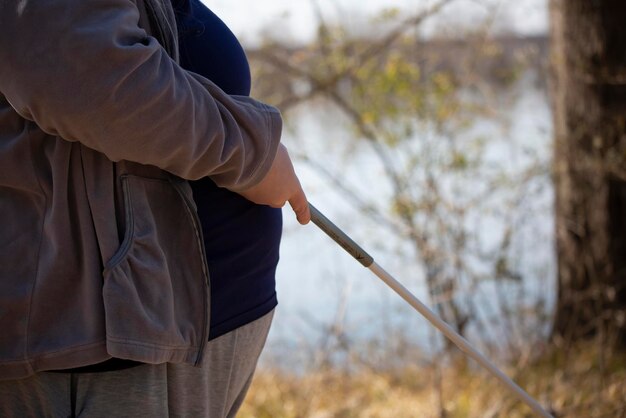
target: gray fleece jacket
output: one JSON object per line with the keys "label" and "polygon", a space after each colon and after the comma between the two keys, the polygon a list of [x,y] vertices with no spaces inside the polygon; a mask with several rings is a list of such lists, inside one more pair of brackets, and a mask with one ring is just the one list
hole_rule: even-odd
{"label": "gray fleece jacket", "polygon": [[209,325],[209,281],[198,219],[187,180],[210,176],[218,185],[237,191],[254,185],[265,175],[274,158],[281,131],[281,117],[276,109],[246,97],[228,96],[208,80],[178,67],[175,24],[169,0],[4,0],[0,2],[0,264],[0,379],[20,378],[44,370],[77,367],[117,357],[152,363],[169,362],[200,363]]}

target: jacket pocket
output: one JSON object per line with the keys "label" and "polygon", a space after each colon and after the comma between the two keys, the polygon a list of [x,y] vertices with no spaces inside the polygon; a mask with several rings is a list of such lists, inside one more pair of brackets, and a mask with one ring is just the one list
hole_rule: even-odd
{"label": "jacket pocket", "polygon": [[208,279],[199,224],[192,203],[187,200],[179,186],[166,179],[154,179],[125,174],[121,180],[124,199],[125,217],[125,229],[124,238],[119,248],[105,266],[103,290],[107,337],[109,341],[159,350],[162,354],[150,354],[151,358],[142,358],[141,354],[125,356],[136,360],[154,362],[163,360],[168,361],[166,351],[202,349],[207,338],[208,318]]}

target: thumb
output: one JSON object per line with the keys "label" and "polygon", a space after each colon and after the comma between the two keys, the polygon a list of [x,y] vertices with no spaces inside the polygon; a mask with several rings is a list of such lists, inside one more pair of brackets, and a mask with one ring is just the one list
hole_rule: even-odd
{"label": "thumb", "polygon": [[290,200],[289,198],[289,203],[294,212],[299,223],[303,225],[309,223],[311,216],[308,202],[304,192],[300,187],[298,191]]}

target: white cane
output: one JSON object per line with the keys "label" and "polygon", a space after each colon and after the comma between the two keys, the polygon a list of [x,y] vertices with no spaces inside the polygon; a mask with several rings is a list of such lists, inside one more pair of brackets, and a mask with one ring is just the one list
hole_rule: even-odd
{"label": "white cane", "polygon": [[476,361],[514,393],[520,400],[526,404],[539,416],[547,418],[554,418],[544,410],[540,404],[477,350],[464,338],[460,335],[409,291],[399,282],[375,262],[373,258],[340,229],[309,203],[312,222],[316,225],[364,266],[368,268],[422,315],[465,353]]}

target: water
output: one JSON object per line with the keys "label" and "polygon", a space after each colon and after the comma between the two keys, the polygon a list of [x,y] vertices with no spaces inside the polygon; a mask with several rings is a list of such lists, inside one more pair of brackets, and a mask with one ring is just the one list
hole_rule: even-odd
{"label": "water", "polygon": [[[269,33],[278,39],[291,39],[296,42],[308,42],[316,35],[318,24],[318,12],[324,16],[325,21],[331,24],[342,22],[350,32],[357,32],[371,26],[372,18],[386,9],[397,8],[406,14],[417,12],[435,4],[436,0],[339,0],[318,0],[314,2],[293,2],[289,0],[274,0],[270,2],[259,2],[255,0],[241,0],[234,2],[227,0],[203,0],[203,2],[225,21],[238,37],[251,47],[261,43],[262,35]],[[514,2],[504,2],[500,0],[456,0],[449,5],[439,14],[426,22],[423,29],[426,34],[444,31],[459,31],[459,28],[480,27],[480,22],[490,21],[494,15],[498,18],[490,24],[493,31],[513,32],[523,35],[546,33],[548,28],[548,9],[547,0],[518,0]]]}
{"label": "water", "polygon": [[[485,281],[459,280],[459,303],[463,306],[477,306],[476,315],[483,319],[481,326],[476,322],[469,326],[468,334],[474,342],[496,344],[504,337],[521,345],[531,332],[533,338],[540,338],[548,329],[542,314],[548,313],[555,303],[555,267],[552,189],[548,171],[551,159],[551,117],[545,92],[534,88],[531,77],[526,77],[510,95],[513,99],[500,115],[505,121],[480,120],[463,136],[467,143],[472,138],[487,138],[482,156],[481,176],[489,177],[493,173],[506,172],[512,187],[499,187],[490,195],[486,182],[465,176],[441,172],[439,182],[447,199],[461,200],[486,191],[485,198],[467,214],[462,224],[471,239],[470,245],[492,254],[498,251],[506,226],[512,222],[516,227],[506,251],[511,256],[508,269],[524,279],[520,281],[492,281],[493,265],[471,256],[464,257],[470,268],[484,275]],[[441,347],[442,341],[423,318],[312,224],[301,228],[286,207],[284,211],[285,229],[277,278],[279,305],[261,363],[310,364],[319,348],[332,346],[328,331],[339,325],[342,347],[357,351],[373,341],[387,341],[393,336],[401,335],[428,355]],[[293,155],[308,155],[345,185],[350,192],[387,213],[386,203],[392,191],[382,166],[370,147],[354,141],[345,121],[336,112],[310,107],[291,118],[284,140]],[[296,169],[311,202],[373,255],[377,262],[397,278],[422,301],[429,303],[423,265],[410,242],[371,217],[357,210],[347,192],[339,188],[310,163],[296,159]],[[536,164],[540,173],[521,190],[516,185],[524,171]],[[508,309],[523,309],[513,318],[507,318]],[[535,309],[538,305],[543,306],[541,313]],[[507,207],[513,201],[516,207]]]}

